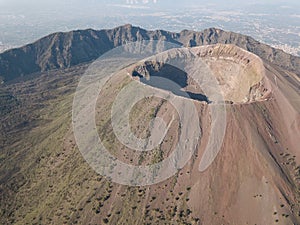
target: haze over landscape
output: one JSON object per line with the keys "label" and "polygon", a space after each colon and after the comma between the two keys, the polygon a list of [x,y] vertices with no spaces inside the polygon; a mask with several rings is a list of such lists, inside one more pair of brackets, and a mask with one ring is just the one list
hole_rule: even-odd
{"label": "haze over landscape", "polygon": [[300,225],[300,11],[300,1],[269,0],[245,2],[234,0],[225,1],[167,0],[90,0],[42,1],[0,0],[0,224],[32,224],[161,225],[273,225]]}
{"label": "haze over landscape", "polygon": [[0,3],[0,42],[2,49],[26,44],[50,33],[60,31],[68,31],[76,29],[92,28],[97,29],[109,28],[128,23],[148,29],[162,29],[174,31],[179,31],[186,29],[199,31],[209,27],[214,27],[232,31],[249,35],[260,41],[283,49],[286,51],[295,55],[299,55],[300,15],[300,5],[299,1],[283,1],[279,0],[271,1],[267,0],[261,1],[241,1],[233,0],[225,1],[215,0],[211,1],[203,0],[172,1],[168,0],[153,2],[155,1],[99,0],[91,0],[83,1],[79,0],[53,1],[45,1],[31,0],[27,1],[15,0],[2,0]]}

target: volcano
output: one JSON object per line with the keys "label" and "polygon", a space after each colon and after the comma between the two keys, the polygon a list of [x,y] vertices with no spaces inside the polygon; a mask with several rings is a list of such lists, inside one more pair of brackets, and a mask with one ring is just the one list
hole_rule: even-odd
{"label": "volcano", "polygon": [[[6,51],[0,55],[0,72],[4,82],[1,87],[0,178],[0,194],[1,224],[229,224],[300,224],[300,156],[298,140],[300,135],[299,66],[300,59],[255,41],[249,37],[216,29],[209,29],[202,32],[183,31],[179,34],[163,31],[148,31],[128,25],[111,30],[97,31],[92,30],[53,34],[23,48]],[[117,46],[138,39],[165,39],[182,47],[172,48],[122,68],[107,80],[97,98],[95,110],[95,122],[99,137],[110,154],[128,165],[145,166],[161,162],[172,155],[183,135],[186,142],[193,142],[196,147],[187,163],[179,167],[174,175],[151,185],[121,184],[96,172],[80,152],[72,123],[72,106],[76,89],[81,78],[91,67],[94,59]],[[187,110],[180,114],[172,103],[158,96],[150,96],[140,99],[131,109],[128,117],[130,125],[129,129],[137,138],[144,139],[148,146],[155,131],[153,119],[160,118],[168,128],[160,144],[150,151],[140,152],[130,148],[119,140],[114,130],[112,113],[114,104],[120,93],[131,82],[142,90],[148,89],[153,93],[161,92],[179,101],[181,106],[192,104],[195,108],[198,120],[191,120],[192,112]],[[212,111],[219,107],[225,114],[215,121]],[[199,125],[199,140],[189,134]],[[183,117],[187,122],[187,130],[181,123]],[[178,155],[173,158],[179,162],[184,155]],[[140,92],[136,90],[131,93],[134,98]]]}

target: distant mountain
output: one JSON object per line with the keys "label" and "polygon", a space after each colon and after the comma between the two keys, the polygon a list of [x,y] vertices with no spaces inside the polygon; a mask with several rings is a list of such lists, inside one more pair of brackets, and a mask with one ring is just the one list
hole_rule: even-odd
{"label": "distant mountain", "polygon": [[0,75],[6,81],[12,80],[21,76],[25,76],[34,73],[46,71],[54,69],[61,69],[88,62],[96,59],[104,53],[127,42],[142,40],[164,40],[186,46],[198,46],[210,44],[234,44],[257,55],[263,59],[276,65],[294,72],[300,77],[300,58],[286,53],[282,51],[261,43],[248,36],[213,28],[207,29],[201,32],[198,32],[185,30],[179,33],[175,33],[161,30],[149,31],[130,25],[125,25],[109,30],[102,30],[98,31],[90,29],[73,31],[65,33],[55,33],[47,36],[33,43],[20,48],[9,50],[0,55]]}

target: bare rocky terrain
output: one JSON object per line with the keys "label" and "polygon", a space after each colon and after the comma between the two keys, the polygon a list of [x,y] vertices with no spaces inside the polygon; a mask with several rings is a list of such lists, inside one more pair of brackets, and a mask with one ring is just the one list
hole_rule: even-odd
{"label": "bare rocky terrain", "polygon": [[[0,54],[1,73],[6,81],[1,87],[0,178],[0,224],[227,224],[300,224],[300,156],[298,140],[300,135],[299,68],[299,58],[257,43],[251,38],[212,29],[200,33],[184,31],[180,34],[158,31],[152,33],[129,25],[106,32],[112,34],[114,45],[100,44],[103,39],[87,38],[93,31],[88,31],[77,44],[86,51],[79,51],[89,61],[94,57],[93,48],[88,48],[85,43],[93,44],[96,39],[104,52],[136,36],[142,38],[157,34],[185,43],[189,47],[169,50],[144,61],[130,66],[108,80],[99,96],[96,109],[96,122],[99,135],[110,152],[124,162],[136,165],[146,165],[164,160],[173,151],[181,133],[179,118],[173,106],[168,102],[156,97],[150,97],[142,100],[131,109],[130,118],[131,129],[138,137],[147,138],[151,132],[150,121],[155,117],[161,117],[170,127],[161,145],[149,153],[138,153],[122,145],[113,132],[110,115],[113,102],[122,88],[130,82],[145,83],[144,88],[153,88],[159,91],[166,88],[150,81],[154,77],[165,77],[180,85],[181,90],[167,89],[180,99],[183,90],[191,97],[183,100],[193,102],[197,110],[202,134],[196,151],[187,165],[167,180],[153,186],[135,187],[116,184],[94,172],[83,158],[77,147],[72,128],[72,103],[76,87],[80,78],[90,64],[86,63],[73,53],[67,57],[72,42],[49,42],[51,35],[34,53],[34,57],[23,58],[19,55],[29,54],[36,44]],[[198,170],[210,137],[210,130],[213,125],[209,108],[215,104],[224,104],[226,108],[226,133],[220,151],[211,165],[203,171]],[[218,82],[225,102],[214,102],[214,89],[204,89],[205,77],[197,75],[197,71],[202,70],[204,65]],[[187,68],[185,73],[169,65],[170,59],[184,56],[201,63],[199,67]],[[14,59],[34,60],[30,62],[38,66],[22,70],[25,64],[13,67]],[[37,53],[44,49],[51,49],[54,43],[60,43],[64,50],[47,55]],[[68,34],[55,34],[57,38]]]}
{"label": "bare rocky terrain", "polygon": [[51,34],[33,43],[20,48],[9,50],[0,55],[0,77],[7,81],[34,73],[55,69],[62,69],[67,68],[84,63],[90,62],[96,59],[104,53],[123,44],[140,40],[161,40],[189,47],[221,43],[224,44],[233,44],[253,53],[266,60],[276,65],[292,71],[299,76],[300,64],[300,58],[289,54],[261,43],[248,36],[243,35],[214,28],[207,29],[201,32],[184,30],[179,33],[175,33],[161,30],[149,31],[128,24],[123,26],[108,30],[101,30],[99,31],[90,29],[86,30],[79,30],[63,33],[62,32]]}

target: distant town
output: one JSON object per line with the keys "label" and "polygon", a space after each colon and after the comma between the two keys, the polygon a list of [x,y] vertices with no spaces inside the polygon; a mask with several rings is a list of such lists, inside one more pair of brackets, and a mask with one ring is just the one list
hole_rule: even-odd
{"label": "distant town", "polygon": [[[235,6],[237,8],[219,9],[218,5],[210,4],[195,4],[192,6],[185,6],[183,1],[180,3],[182,7],[178,11],[163,7],[166,2],[154,0],[119,0],[112,4],[108,0],[106,6],[101,5],[101,10],[94,3],[82,8],[78,17],[77,12],[70,3],[64,3],[70,10],[69,14],[64,13],[63,7],[54,11],[46,8],[38,12],[34,12],[36,16],[29,15],[27,11],[23,11],[7,13],[0,12],[0,53],[11,47],[18,47],[32,42],[53,32],[92,28],[98,30],[108,28],[115,27],[129,23],[149,30],[160,29],[177,32],[179,32],[184,29],[199,31],[212,27],[235,32],[251,36],[257,40],[294,55],[300,56],[300,13],[298,8],[288,7],[284,5],[284,3],[266,7],[263,5],[253,7],[250,3],[247,7]],[[53,21],[48,19],[53,17]]]}

